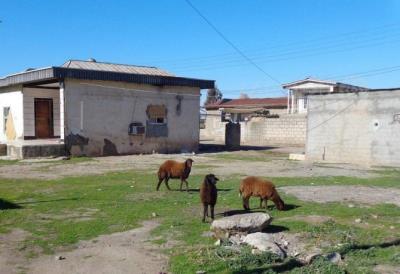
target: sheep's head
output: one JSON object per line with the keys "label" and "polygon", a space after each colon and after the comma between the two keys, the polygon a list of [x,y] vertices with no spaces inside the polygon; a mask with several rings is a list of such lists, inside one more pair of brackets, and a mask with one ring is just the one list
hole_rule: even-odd
{"label": "sheep's head", "polygon": [[185,162],[185,166],[188,168],[191,168],[192,167],[192,163],[195,162],[193,160],[189,158],[189,160],[188,158]]}
{"label": "sheep's head", "polygon": [[208,174],[207,176],[206,174],[205,181],[211,184],[216,185],[217,181],[219,181],[219,179],[213,174]]}
{"label": "sheep's head", "polygon": [[285,205],[283,201],[278,194],[277,196],[273,201],[275,204],[278,210],[284,210]]}

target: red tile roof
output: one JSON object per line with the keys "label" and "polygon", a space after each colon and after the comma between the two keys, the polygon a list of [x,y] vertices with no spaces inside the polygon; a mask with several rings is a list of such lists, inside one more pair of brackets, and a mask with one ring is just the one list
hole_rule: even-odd
{"label": "red tile roof", "polygon": [[240,99],[236,99],[221,101],[206,105],[205,108],[208,109],[217,109],[227,107],[287,107],[287,97],[279,97],[275,98],[254,98]]}

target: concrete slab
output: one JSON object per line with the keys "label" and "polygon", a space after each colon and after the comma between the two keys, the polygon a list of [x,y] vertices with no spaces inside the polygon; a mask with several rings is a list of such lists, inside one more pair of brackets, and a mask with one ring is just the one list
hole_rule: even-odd
{"label": "concrete slab", "polygon": [[7,143],[7,155],[12,158],[19,159],[33,158],[46,157],[53,157],[64,156],[66,152],[65,145],[63,141],[59,139],[40,139],[36,140],[18,140]]}

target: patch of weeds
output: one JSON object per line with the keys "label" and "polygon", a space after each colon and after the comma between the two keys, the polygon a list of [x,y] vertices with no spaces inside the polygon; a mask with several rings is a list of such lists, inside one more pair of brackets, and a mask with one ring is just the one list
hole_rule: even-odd
{"label": "patch of weeds", "polygon": [[225,262],[228,268],[235,272],[240,271],[240,272],[258,269],[263,267],[264,268],[268,267],[272,264],[274,264],[281,261],[280,257],[275,254],[268,252],[263,252],[259,254],[252,254],[250,247],[246,246],[238,250],[228,248],[225,246],[220,246],[215,252],[218,258],[219,258]]}
{"label": "patch of weeds", "polygon": [[325,241],[327,240],[331,242],[331,244],[346,243],[351,245],[355,243],[355,232],[353,228],[337,224],[334,220],[330,220],[325,222],[321,225],[311,227],[311,229],[309,233],[312,238],[316,239],[317,243],[323,240]]}
{"label": "patch of weeds", "polygon": [[152,240],[152,243],[159,245],[163,245],[163,244],[167,243],[167,240],[163,238],[158,239]]}
{"label": "patch of weeds", "polygon": [[296,268],[291,271],[290,273],[295,274],[313,274],[317,273],[324,274],[344,274],[347,272],[340,267],[332,263],[327,259],[323,257],[318,257],[309,265],[300,268]]}

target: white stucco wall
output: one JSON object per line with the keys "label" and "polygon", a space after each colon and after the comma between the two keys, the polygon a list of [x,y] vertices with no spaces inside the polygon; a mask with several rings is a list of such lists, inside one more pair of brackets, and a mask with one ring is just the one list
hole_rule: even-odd
{"label": "white stucco wall", "polygon": [[16,133],[16,139],[23,139],[24,134],[23,119],[24,119],[23,114],[23,101],[22,86],[14,86],[16,87],[4,88],[0,89],[0,142],[6,142],[7,140],[4,130],[4,126],[3,121],[4,121],[3,112],[3,107],[9,107],[12,114],[15,129]]}
{"label": "white stucco wall", "polygon": [[[187,87],[162,87],[116,82],[90,81],[66,79],[64,91],[65,110],[64,114],[65,132],[65,141],[71,145],[70,149],[73,154],[106,155],[105,138],[115,146],[118,154],[149,153],[153,151],[163,152],[197,151],[199,139],[199,121],[200,89]],[[167,109],[168,137],[160,137],[132,136],[128,135],[129,124],[133,122],[140,122],[146,125],[147,118],[146,109],[149,104],[158,105],[165,105]],[[177,94],[182,95],[180,116],[176,110],[178,101]]]}
{"label": "white stucco wall", "polygon": [[34,102],[34,98],[47,98],[53,100],[53,118],[54,136],[60,136],[60,95],[59,90],[42,89],[34,88],[23,88],[23,100],[24,122],[24,136],[31,137],[35,136],[35,125]]}
{"label": "white stucco wall", "polygon": [[306,158],[313,161],[349,163],[368,165],[400,166],[400,121],[395,121],[395,115],[400,113],[400,90],[391,91],[381,91],[323,95],[310,96],[308,116],[306,150]]}

